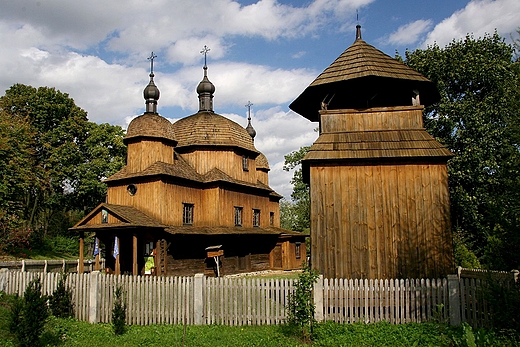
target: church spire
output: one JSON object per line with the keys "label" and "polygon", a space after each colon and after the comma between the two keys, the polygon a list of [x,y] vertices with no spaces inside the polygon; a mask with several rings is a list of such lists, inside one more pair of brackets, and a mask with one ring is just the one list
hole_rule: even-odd
{"label": "church spire", "polygon": [[151,61],[150,76],[150,81],[148,85],[144,88],[143,95],[145,100],[146,108],[145,113],[157,113],[157,100],[159,99],[160,95],[159,89],[157,87],[154,82],[153,61],[157,56],[152,52],[150,57],[146,58]]}
{"label": "church spire", "polygon": [[207,53],[211,50],[205,45],[203,49],[200,53],[204,55],[204,65],[203,69],[204,71],[204,75],[202,81],[198,84],[197,90],[199,101],[199,111],[208,111],[213,112],[213,95],[215,88],[213,84],[209,80],[207,76]]}

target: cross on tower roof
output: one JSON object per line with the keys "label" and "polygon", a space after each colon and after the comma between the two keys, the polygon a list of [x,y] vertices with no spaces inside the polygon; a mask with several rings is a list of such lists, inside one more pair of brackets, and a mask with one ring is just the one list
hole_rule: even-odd
{"label": "cross on tower roof", "polygon": [[146,58],[151,61],[151,68],[150,72],[151,70],[150,74],[153,74],[153,61],[156,57],[157,59],[157,57],[153,52],[152,50],[150,57]]}
{"label": "cross on tower roof", "polygon": [[251,120],[250,114],[251,110],[251,106],[253,105],[249,100],[248,103],[244,106],[248,108],[248,120]]}
{"label": "cross on tower roof", "polygon": [[204,67],[208,66],[207,65],[206,58],[207,60],[207,54],[210,50],[210,48],[209,48],[205,45],[203,49],[199,52],[204,55]]}

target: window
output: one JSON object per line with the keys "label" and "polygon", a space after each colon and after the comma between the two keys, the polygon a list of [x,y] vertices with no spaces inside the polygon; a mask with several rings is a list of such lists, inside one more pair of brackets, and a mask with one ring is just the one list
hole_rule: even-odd
{"label": "window", "polygon": [[247,156],[244,155],[242,158],[242,162],[243,168],[244,171],[248,171],[248,160]]}
{"label": "window", "polygon": [[185,203],[183,205],[183,224],[186,225],[192,225],[193,223],[193,212],[194,206],[193,204]]}
{"label": "window", "polygon": [[241,226],[242,224],[242,214],[243,208],[241,207],[235,207],[234,210],[234,214],[235,226]]}
{"label": "window", "polygon": [[297,259],[300,259],[301,257],[301,244],[300,242],[296,242],[295,245],[295,254]]}
{"label": "window", "polygon": [[275,216],[274,212],[270,212],[270,226],[274,226],[274,214]]}
{"label": "window", "polygon": [[253,209],[253,226],[255,227],[259,227],[260,225],[260,209]]}
{"label": "window", "polygon": [[127,191],[131,196],[135,195],[137,191],[137,187],[133,184],[131,184],[127,186]]}
{"label": "window", "polygon": [[108,223],[108,211],[106,209],[102,209],[101,214],[101,223]]}

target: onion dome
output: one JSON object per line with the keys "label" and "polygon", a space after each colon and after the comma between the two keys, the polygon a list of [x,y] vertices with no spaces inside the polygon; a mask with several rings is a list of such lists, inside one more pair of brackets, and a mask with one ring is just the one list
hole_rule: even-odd
{"label": "onion dome", "polygon": [[194,147],[219,147],[236,148],[248,151],[254,155],[259,153],[254,147],[250,134],[241,126],[235,122],[225,117],[212,112],[205,112],[203,111],[179,120],[172,124],[178,143],[176,149],[179,153],[190,150]]}
{"label": "onion dome", "polygon": [[133,119],[128,126],[126,135],[124,139],[124,143],[127,144],[138,139],[147,138],[154,138],[175,144],[176,142],[173,125],[170,121],[156,113],[144,113],[144,114]]}
{"label": "onion dome", "polygon": [[215,87],[212,82],[210,82],[207,76],[207,67],[206,65],[203,67],[204,71],[204,76],[202,80],[199,84],[197,88],[197,93],[199,94],[198,99],[199,97],[199,111],[213,111],[213,94],[215,91]]}
{"label": "onion dome", "polygon": [[256,135],[256,131],[252,126],[249,118],[248,124],[246,128],[247,133],[250,135],[253,140],[254,140],[254,139]]}
{"label": "onion dome", "polygon": [[155,84],[153,79],[154,75],[152,72],[149,76],[150,76],[150,81],[148,85],[144,88],[143,95],[145,100],[146,108],[146,113],[157,113],[157,101],[160,97],[160,93],[158,88]]}
{"label": "onion dome", "polygon": [[256,132],[252,125],[251,124],[251,107],[253,104],[249,101],[248,100],[248,104],[244,105],[248,108],[248,124],[246,128],[247,133],[248,132],[254,142],[255,135],[256,137]]}
{"label": "onion dome", "polygon": [[405,106],[415,104],[419,99],[418,94],[423,105],[430,105],[438,101],[440,97],[434,84],[421,74],[363,41],[361,35],[361,26],[357,25],[356,30],[356,40],[295,99],[289,106],[292,110],[312,121],[319,121],[319,109],[361,109],[377,107]]}

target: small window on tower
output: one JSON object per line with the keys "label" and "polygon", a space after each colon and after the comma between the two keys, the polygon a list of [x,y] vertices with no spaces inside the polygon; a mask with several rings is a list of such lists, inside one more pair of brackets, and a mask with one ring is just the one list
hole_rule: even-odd
{"label": "small window on tower", "polygon": [[237,207],[237,205],[234,209],[234,212],[235,226],[242,226],[242,214],[243,208],[241,207]]}
{"label": "small window on tower", "polygon": [[259,227],[260,225],[260,209],[253,209],[253,227]]}
{"label": "small window on tower", "polygon": [[274,218],[275,214],[274,212],[270,212],[270,226],[274,226]]}
{"label": "small window on tower", "polygon": [[295,245],[295,255],[297,259],[300,259],[301,257],[301,242],[296,242]]}
{"label": "small window on tower", "polygon": [[183,206],[183,224],[186,225],[193,225],[193,214],[194,204],[186,203],[184,203]]}
{"label": "small window on tower", "polygon": [[244,171],[248,171],[248,160],[247,156],[244,155],[242,158],[243,169]]}

